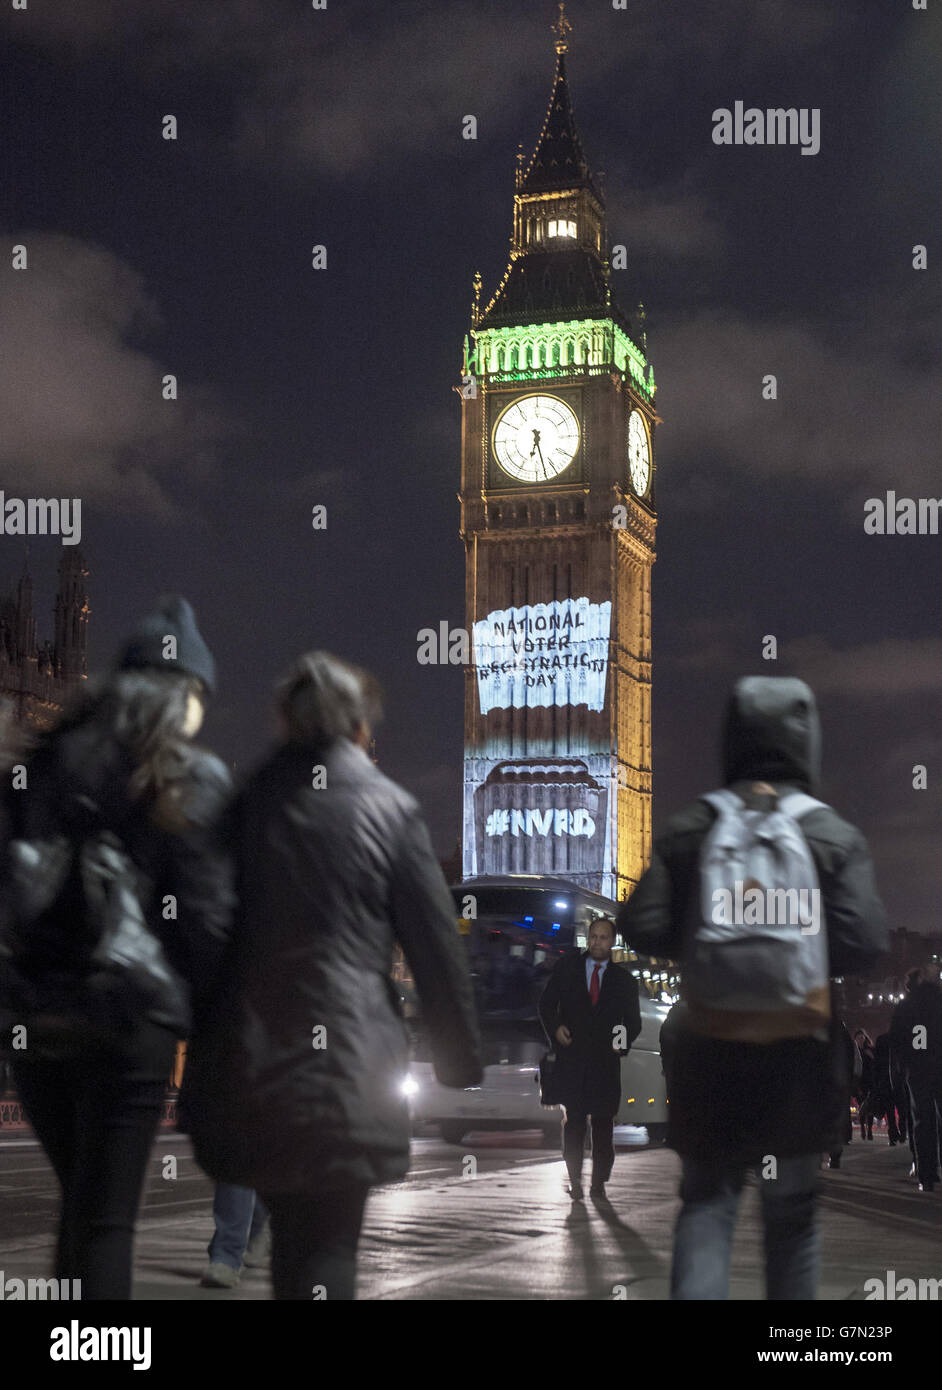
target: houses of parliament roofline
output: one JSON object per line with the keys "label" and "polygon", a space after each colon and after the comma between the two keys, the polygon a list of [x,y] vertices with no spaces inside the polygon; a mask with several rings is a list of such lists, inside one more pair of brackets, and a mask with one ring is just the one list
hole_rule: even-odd
{"label": "houses of parliament roofline", "polygon": [[0,699],[9,717],[26,730],[41,731],[55,723],[75,689],[87,676],[88,571],[80,548],[70,547],[62,553],[58,569],[58,585],[54,611],[54,633],[52,639],[39,641],[33,607],[33,586],[27,563],[18,582],[0,600]]}

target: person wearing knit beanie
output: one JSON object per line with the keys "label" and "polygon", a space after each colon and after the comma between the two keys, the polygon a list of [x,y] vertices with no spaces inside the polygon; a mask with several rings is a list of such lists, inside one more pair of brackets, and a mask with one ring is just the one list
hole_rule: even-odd
{"label": "person wearing knit beanie", "polygon": [[158,600],[155,611],[144,618],[127,641],[118,662],[118,669],[154,668],[161,670],[176,670],[198,678],[208,693],[214,693],[216,677],[215,661],[198,628],[193,608],[186,599],[178,595],[167,595]]}

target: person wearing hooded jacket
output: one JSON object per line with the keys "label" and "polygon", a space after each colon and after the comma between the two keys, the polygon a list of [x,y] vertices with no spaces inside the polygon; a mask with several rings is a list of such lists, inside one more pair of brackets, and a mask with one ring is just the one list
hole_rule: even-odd
{"label": "person wearing hooded jacket", "polygon": [[[220,817],[232,791],[228,770],[216,756],[192,744],[216,678],[214,663],[186,600],[168,596],[134,631],[110,677],[82,694],[76,707],[25,756],[26,786],[6,791],[3,807],[8,854],[2,887],[6,935],[0,981],[7,1010],[25,1029],[25,1049],[12,1051],[13,1078],[24,1109],[55,1170],[62,1196],[56,1264],[56,1277],[79,1282],[81,1300],[130,1299],[134,1225],[178,1038],[177,1022],[199,1012],[222,958],[234,906],[232,861],[219,835]],[[34,845],[59,839],[75,848],[103,833],[115,838],[137,871],[137,894],[151,932],[160,942],[171,971],[166,994],[156,1002],[145,1001],[125,974],[116,978],[114,993],[102,993],[84,891],[76,859],[60,894],[34,922],[15,921],[9,855],[14,841]]]}
{"label": "person wearing hooded jacket", "polygon": [[919,1192],[932,1192],[939,1182],[940,1118],[942,1111],[942,987],[939,982],[939,968],[932,963],[908,972],[905,998],[896,1007],[891,1018],[890,1049],[896,1065],[901,1073],[909,1096],[911,1120],[911,1140]]}
{"label": "person wearing hooded jacket", "polygon": [[[748,1171],[760,1165],[768,1176],[760,1182],[766,1242],[766,1292],[769,1299],[815,1298],[820,1263],[814,1204],[821,1154],[837,1148],[843,1140],[838,1119],[850,1091],[843,1041],[832,1011],[828,1041],[812,1036],[785,1037],[765,1043],[732,1041],[695,1031],[685,1008],[672,1021],[668,1143],[682,1155],[681,1209],[675,1233],[671,1294],[674,1299],[721,1299],[728,1296],[731,1246],[739,1197]],[[727,708],[723,750],[725,785],[756,809],[773,809],[778,797],[793,791],[815,794],[820,774],[820,729],[813,693],[804,682],[789,678],[747,677],[737,682]],[[831,976],[865,972],[889,950],[884,910],[877,893],[869,851],[862,833],[826,806],[809,811],[799,822],[818,873]],[[717,813],[700,799],[673,816],[655,844],[650,867],[618,915],[618,927],[638,954],[672,958],[683,965],[697,904],[700,850]]]}
{"label": "person wearing hooded jacket", "polygon": [[370,676],[323,651],[301,657],[279,691],[284,740],[252,775],[237,800],[231,822],[240,900],[229,959],[212,1019],[190,1045],[182,1095],[183,1114],[198,1162],[216,1181],[255,1189],[271,1214],[273,1295],[280,1300],[349,1300],[354,1298],[357,1244],[370,1186],[402,1179],[408,1171],[411,1125],[406,1095],[410,1045],[396,988],[391,979],[394,948],[401,945],[414,977],[440,1083],[457,1089],[477,1085],[483,1073],[470,976],[457,931],[456,912],[416,800],[385,776],[368,757],[371,727],[379,714],[379,688]]}

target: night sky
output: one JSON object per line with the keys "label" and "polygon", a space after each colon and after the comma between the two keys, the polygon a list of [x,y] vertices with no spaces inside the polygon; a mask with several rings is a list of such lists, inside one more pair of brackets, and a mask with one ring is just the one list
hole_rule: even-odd
{"label": "night sky", "polygon": [[[300,650],[320,645],[372,667],[389,695],[377,746],[382,768],[421,797],[442,855],[459,835],[463,670],[416,663],[418,629],[464,622],[464,559],[458,529],[460,355],[478,269],[488,299],[506,265],[517,144],[532,152],[549,101],[554,63],[551,0],[330,0],[324,11],[298,0],[31,0],[25,13],[4,5],[2,241],[28,245],[30,272],[0,274],[0,483],[11,496],[81,496],[91,598],[90,669],[102,669],[130,624],[166,589],[188,595],[219,664],[220,689],[204,737],[243,773],[267,746],[271,682]],[[869,835],[892,927],[938,931],[942,653],[938,619],[942,536],[866,536],[863,503],[872,496],[942,496],[939,260],[942,38],[937,0],[923,13],[904,0],[630,1],[626,12],[600,0],[572,0],[568,70],[579,132],[591,169],[604,171],[611,242],[628,246],[628,270],[613,272],[614,292],[628,311],[643,299],[658,390],[658,557],[654,572],[654,824],[718,780],[718,726],[726,689],[740,673],[799,674],[817,690],[825,729],[825,798]],[[821,148],[714,145],[712,112],[735,104],[820,108]],[[49,636],[58,540],[31,542],[41,636]],[[23,540],[0,537],[0,578],[13,580],[22,566]],[[163,373],[179,376],[180,400],[161,400]],[[761,660],[764,635],[778,637],[779,661]],[[762,400],[764,374],[777,374],[779,400]],[[328,269],[311,269],[312,245],[327,245]],[[327,531],[311,529],[313,505],[328,506]],[[913,765],[928,766],[928,790],[913,790]],[[177,116],[179,139],[161,138],[164,115]],[[477,117],[478,140],[461,139],[465,115]],[[914,245],[928,246],[928,269],[913,269]]]}

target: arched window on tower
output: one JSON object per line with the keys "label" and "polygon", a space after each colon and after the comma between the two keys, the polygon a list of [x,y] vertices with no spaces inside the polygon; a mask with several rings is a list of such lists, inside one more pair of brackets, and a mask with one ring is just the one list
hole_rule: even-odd
{"label": "arched window on tower", "polygon": [[553,238],[576,238],[577,232],[576,220],[567,218],[557,218],[548,220],[548,237]]}

